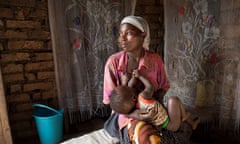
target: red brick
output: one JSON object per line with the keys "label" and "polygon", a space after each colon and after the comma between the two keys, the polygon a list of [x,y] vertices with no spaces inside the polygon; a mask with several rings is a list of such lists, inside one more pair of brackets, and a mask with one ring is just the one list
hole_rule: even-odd
{"label": "red brick", "polygon": [[8,44],[8,49],[13,50],[22,50],[27,49],[32,50],[43,49],[43,47],[44,43],[41,41],[9,41]]}
{"label": "red brick", "polygon": [[15,18],[19,20],[23,20],[28,19],[28,15],[32,12],[30,11],[34,9],[31,8],[23,7],[18,7],[15,11]]}
{"label": "red brick", "polygon": [[6,27],[9,28],[33,28],[37,29],[35,28],[40,28],[41,26],[40,22],[34,21],[26,21],[12,20],[8,20],[6,23]]}
{"label": "red brick", "polygon": [[156,31],[157,30],[158,32],[160,28],[160,24],[158,23],[152,23],[148,25],[151,27],[151,30]]}
{"label": "red brick", "polygon": [[156,1],[154,0],[137,0],[137,3],[135,4],[140,5],[145,5],[143,6],[148,5],[155,5]]}
{"label": "red brick", "polygon": [[13,11],[9,8],[0,8],[0,18],[13,18]]}
{"label": "red brick", "polygon": [[42,97],[43,99],[56,98],[57,97],[56,92],[57,91],[51,90],[49,91],[47,91],[42,93]]}
{"label": "red brick", "polygon": [[3,74],[14,73],[19,72],[23,72],[23,65],[21,64],[7,64],[9,65],[2,66],[2,72]]}
{"label": "red brick", "polygon": [[47,12],[48,8],[48,4],[47,0],[42,0],[40,1],[36,1],[37,5],[36,3],[36,9],[42,10],[46,10]]}
{"label": "red brick", "polygon": [[53,53],[52,52],[50,53],[38,53],[34,54],[37,56],[33,59],[37,61],[46,60],[53,60]]}
{"label": "red brick", "polygon": [[8,0],[9,4],[12,5],[19,6],[30,7],[34,7],[36,3],[35,4],[35,0]]}
{"label": "red brick", "polygon": [[42,9],[36,9],[30,13],[28,17],[31,18],[41,18],[48,17],[48,11],[45,9],[46,10]]}
{"label": "red brick", "polygon": [[16,31],[12,30],[7,30],[6,32],[0,31],[0,38],[3,39],[27,39],[28,38],[27,33],[28,32],[22,32],[18,31],[14,30]]}
{"label": "red brick", "polygon": [[27,14],[29,13],[30,9],[31,8],[22,8],[18,7],[17,9],[16,7],[15,14],[15,18],[21,20],[23,20],[27,18],[26,15]]}
{"label": "red brick", "polygon": [[37,79],[40,79],[38,80],[43,79],[54,79],[55,74],[52,70],[52,72],[39,72],[37,75]]}
{"label": "red brick", "polygon": [[34,63],[27,63],[25,67],[25,69],[27,72],[32,71],[44,70],[53,69],[54,66],[52,61],[48,62],[44,62]]}
{"label": "red brick", "polygon": [[24,120],[28,120],[32,119],[32,111],[22,111],[24,112],[21,111],[16,113],[11,112],[13,113],[10,113],[11,121],[16,122],[18,122]]}
{"label": "red brick", "polygon": [[16,110],[19,111],[27,111],[32,109],[32,103],[21,103],[16,105]]}
{"label": "red brick", "polygon": [[161,10],[159,6],[146,6],[144,9],[145,14],[160,14],[162,10]]}
{"label": "red brick", "polygon": [[[26,129],[25,127],[25,131],[23,131],[21,130],[17,132],[18,139],[19,138],[21,138],[25,140],[27,137],[28,139],[28,144],[38,143],[38,141],[36,141],[36,137],[34,141],[31,139],[38,134],[36,130],[32,128]],[[24,129],[23,127],[22,129]]]}
{"label": "red brick", "polygon": [[164,0],[155,0],[157,5],[163,5],[164,4]]}
{"label": "red brick", "polygon": [[11,126],[11,128],[18,131],[22,131],[24,126],[25,129],[26,128],[30,128],[31,127],[31,123],[28,121],[19,121],[21,122],[13,123]]}
{"label": "red brick", "polygon": [[22,92],[20,91],[22,91],[21,86],[20,84],[13,84],[15,85],[11,85],[10,88],[10,93]]}
{"label": "red brick", "polygon": [[41,82],[37,83],[33,83],[25,84],[23,88],[24,92],[38,90],[48,90],[53,88],[53,84],[50,82]]}
{"label": "red brick", "polygon": [[158,23],[158,25],[159,25],[163,24],[159,21],[162,21],[162,17],[160,16],[153,15],[149,15],[145,18],[149,23],[149,25],[156,23]]}
{"label": "red brick", "polygon": [[15,95],[11,95],[7,97],[7,100],[9,103],[14,102],[29,102],[30,101],[30,97],[29,94],[23,93],[21,94]]}
{"label": "red brick", "polygon": [[2,57],[1,62],[12,62],[21,61],[25,61],[30,60],[30,56],[29,53],[17,53],[13,54],[15,53],[11,53],[9,54],[2,54]]}
{"label": "red brick", "polygon": [[32,94],[32,99],[33,101],[37,101],[42,100],[41,93],[36,93],[36,92]]}
{"label": "red brick", "polygon": [[36,75],[32,73],[26,73],[25,76],[27,80],[36,80]]}
{"label": "red brick", "polygon": [[23,81],[24,79],[23,73],[19,73],[17,74],[11,74],[5,75],[3,76],[4,82],[10,82]]}
{"label": "red brick", "polygon": [[49,40],[51,37],[50,32],[49,31],[45,31],[40,30],[36,31],[28,32],[28,38],[30,39],[34,39]]}

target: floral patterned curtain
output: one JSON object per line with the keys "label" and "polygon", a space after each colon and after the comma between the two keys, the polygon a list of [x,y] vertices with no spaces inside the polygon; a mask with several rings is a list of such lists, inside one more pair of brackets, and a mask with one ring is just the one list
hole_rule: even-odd
{"label": "floral patterned curtain", "polygon": [[167,95],[177,95],[192,112],[198,115],[200,115],[203,122],[215,121],[219,122],[222,127],[233,129],[234,126],[238,130],[240,119],[240,100],[240,91],[239,87],[240,77],[238,70],[239,70],[240,62],[239,63],[240,54],[238,41],[240,34],[233,30],[240,29],[238,17],[240,13],[240,2],[235,0],[226,1],[208,0],[165,0],[165,24],[166,28],[165,39],[165,60],[167,71],[171,84],[171,88]]}
{"label": "floral patterned curtain", "polygon": [[117,40],[119,22],[124,16],[132,14],[134,10],[136,1],[128,0],[71,0],[51,1],[49,0],[49,16],[52,39],[52,43],[54,51],[55,64],[57,84],[58,95],[60,106],[64,108],[69,117],[70,123],[73,123],[89,119],[93,116],[98,115],[105,116],[107,112],[102,103],[104,65],[109,55],[119,50],[116,40]]}

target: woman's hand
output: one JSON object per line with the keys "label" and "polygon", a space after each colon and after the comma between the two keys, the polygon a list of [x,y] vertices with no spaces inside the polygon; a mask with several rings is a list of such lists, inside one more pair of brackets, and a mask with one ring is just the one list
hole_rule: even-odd
{"label": "woman's hand", "polygon": [[137,78],[141,75],[139,70],[137,69],[135,69],[134,71],[133,69],[132,76]]}
{"label": "woman's hand", "polygon": [[127,86],[128,80],[129,82],[129,77],[127,73],[126,73],[122,75],[121,78],[121,82],[123,86]]}

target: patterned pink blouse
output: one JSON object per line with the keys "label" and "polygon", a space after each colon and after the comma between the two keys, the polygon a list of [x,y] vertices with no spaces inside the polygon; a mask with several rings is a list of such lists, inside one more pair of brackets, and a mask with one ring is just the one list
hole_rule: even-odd
{"label": "patterned pink blouse", "polygon": [[[150,80],[154,87],[155,91],[161,89],[166,91],[170,88],[169,82],[166,75],[165,68],[163,62],[161,58],[158,54],[145,50],[144,53],[143,57],[140,59],[138,69],[142,74],[144,76]],[[105,66],[104,79],[103,104],[108,104],[110,103],[109,98],[109,96],[114,87],[115,87],[121,84],[121,77],[124,73],[126,70],[128,61],[128,57],[126,53],[127,52],[122,51],[117,53],[110,56],[107,61]],[[120,129],[124,127],[129,123],[130,119],[129,119],[124,115],[120,114],[118,122],[119,122],[119,127]]]}

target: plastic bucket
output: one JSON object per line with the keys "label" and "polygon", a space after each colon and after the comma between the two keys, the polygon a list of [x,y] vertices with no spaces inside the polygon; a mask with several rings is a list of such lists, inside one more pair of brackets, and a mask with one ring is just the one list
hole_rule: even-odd
{"label": "plastic bucket", "polygon": [[63,132],[63,114],[64,110],[63,109],[57,110],[54,109],[45,105],[39,104],[34,104],[33,107],[33,116],[35,120],[39,137],[41,142],[41,144],[57,144],[62,140]]}

